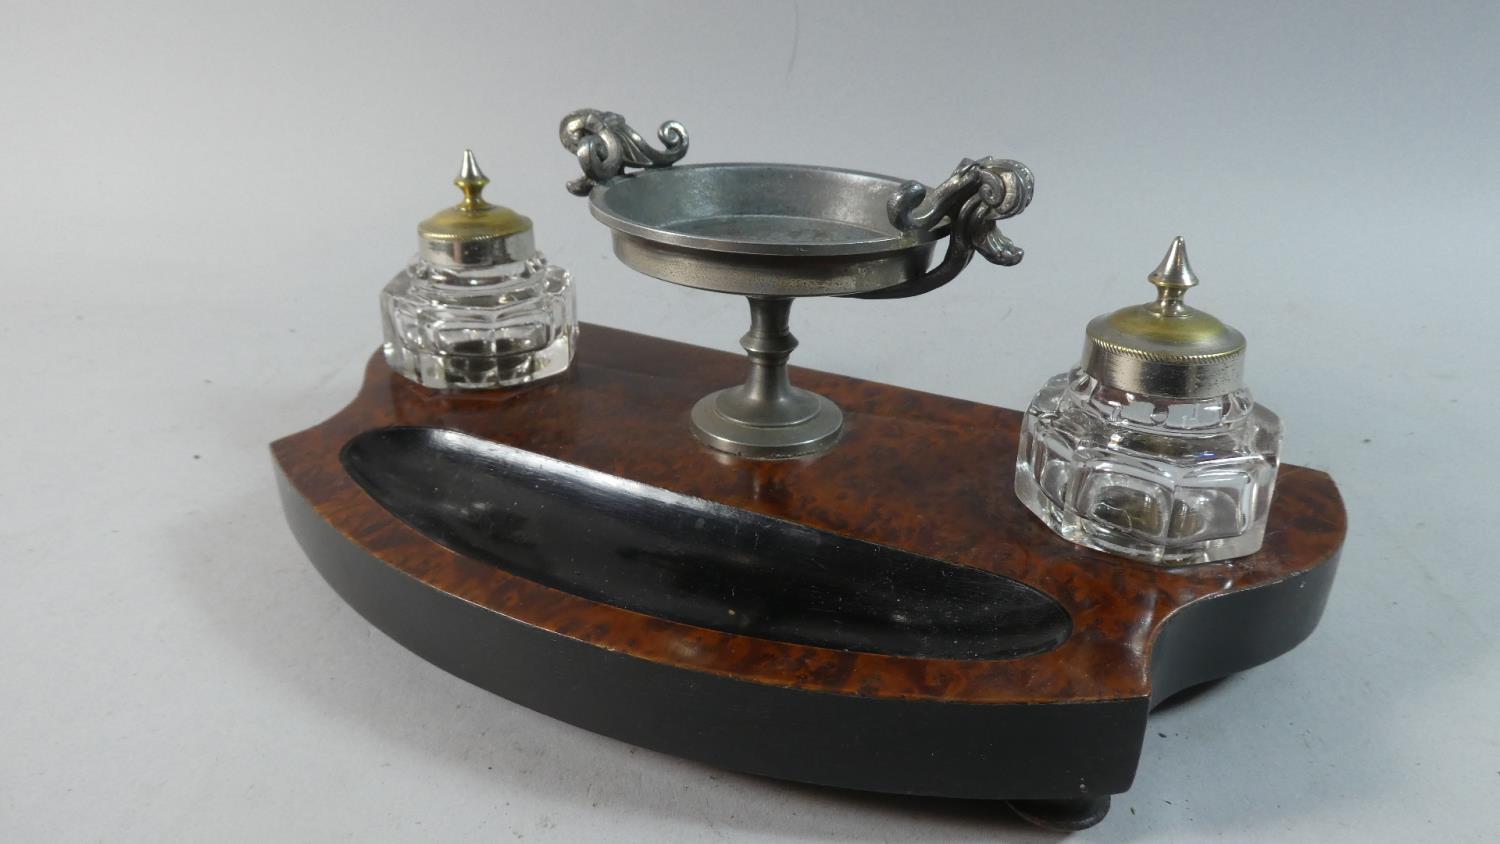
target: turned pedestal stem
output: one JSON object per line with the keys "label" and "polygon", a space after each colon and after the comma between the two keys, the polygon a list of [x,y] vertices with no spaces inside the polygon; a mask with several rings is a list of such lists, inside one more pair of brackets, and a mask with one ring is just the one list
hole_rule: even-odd
{"label": "turned pedestal stem", "polygon": [[740,341],[751,363],[746,383],[712,393],[699,401],[692,411],[693,431],[703,443],[716,449],[741,456],[762,459],[777,459],[804,456],[824,451],[836,442],[842,426],[842,414],[831,400],[791,385],[786,363],[799,342],[789,329],[790,297],[748,297],[752,324]]}

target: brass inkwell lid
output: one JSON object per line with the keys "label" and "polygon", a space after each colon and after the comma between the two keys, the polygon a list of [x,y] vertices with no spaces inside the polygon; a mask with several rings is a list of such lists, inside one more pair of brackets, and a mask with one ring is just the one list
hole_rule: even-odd
{"label": "brass inkwell lid", "polygon": [[457,205],[440,211],[421,222],[418,227],[420,256],[429,263],[444,268],[473,268],[513,262],[528,259],[535,251],[532,220],[511,209],[489,203],[481,195],[489,180],[480,169],[471,151],[466,149],[460,172],[454,183],[463,193],[465,199]]}
{"label": "brass inkwell lid", "polygon": [[1159,266],[1147,278],[1158,290],[1157,300],[1096,317],[1087,326],[1083,368],[1099,381],[1127,392],[1177,398],[1200,398],[1227,394],[1241,388],[1246,341],[1244,335],[1208,313],[1188,306],[1183,301],[1186,292],[1200,282],[1189,264],[1184,239],[1177,236]]}

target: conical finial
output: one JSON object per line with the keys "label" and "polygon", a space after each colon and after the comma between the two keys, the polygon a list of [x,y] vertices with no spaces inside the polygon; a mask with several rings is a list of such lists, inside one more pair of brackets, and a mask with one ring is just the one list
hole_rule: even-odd
{"label": "conical finial", "polygon": [[490,181],[482,172],[471,150],[465,149],[460,173],[453,183],[464,192],[464,200],[458,207],[466,211],[481,211],[493,207],[482,198],[482,190]]}
{"label": "conical finial", "polygon": [[1158,267],[1148,276],[1148,281],[1158,288],[1157,301],[1148,307],[1157,313],[1168,316],[1179,315],[1186,309],[1182,301],[1187,290],[1199,283],[1189,263],[1184,238],[1178,235],[1174,240]]}

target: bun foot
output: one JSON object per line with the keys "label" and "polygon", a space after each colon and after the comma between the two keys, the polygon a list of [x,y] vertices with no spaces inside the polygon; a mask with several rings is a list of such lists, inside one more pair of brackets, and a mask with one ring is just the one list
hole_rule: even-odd
{"label": "bun foot", "polygon": [[1021,800],[1007,801],[1012,810],[1026,820],[1044,829],[1063,832],[1079,831],[1094,826],[1104,819],[1110,808],[1110,797],[1106,795],[1100,797],[1073,799],[1041,800]]}

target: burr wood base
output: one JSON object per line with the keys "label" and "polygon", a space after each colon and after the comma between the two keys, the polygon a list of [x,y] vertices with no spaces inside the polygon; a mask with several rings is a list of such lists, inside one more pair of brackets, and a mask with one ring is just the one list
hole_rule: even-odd
{"label": "burr wood base", "polygon": [[1028,514],[1011,491],[1019,413],[804,369],[793,377],[844,408],[846,427],[837,446],[812,458],[752,461],[709,449],[690,434],[687,414],[699,396],[743,373],[743,356],[585,325],[575,367],[557,379],[511,390],[444,393],[412,384],[372,357],[360,396],[330,421],[273,443],[288,521],[316,567],[349,604],[402,645],[460,677],[553,717],[639,745],[737,770],[798,781],[883,792],[1013,800],[1022,816],[1059,829],[1094,824],[1133,779],[1152,705],[1183,688],[1257,665],[1294,647],[1315,628],[1331,586],[1346,523],[1337,488],[1321,471],[1283,465],[1265,546],[1251,557],[1173,570],[1131,562],[1068,544]]}

